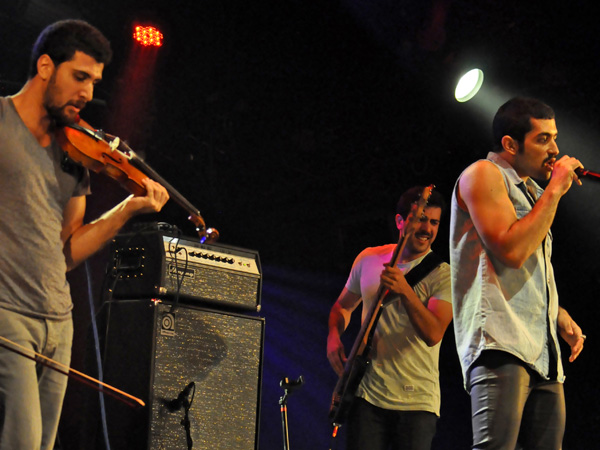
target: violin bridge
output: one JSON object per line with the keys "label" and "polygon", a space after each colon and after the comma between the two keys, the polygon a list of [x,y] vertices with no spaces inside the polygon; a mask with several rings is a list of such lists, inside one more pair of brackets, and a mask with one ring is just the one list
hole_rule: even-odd
{"label": "violin bridge", "polygon": [[119,137],[115,137],[109,144],[109,146],[111,149],[111,151],[113,151],[117,150],[120,144],[120,139]]}

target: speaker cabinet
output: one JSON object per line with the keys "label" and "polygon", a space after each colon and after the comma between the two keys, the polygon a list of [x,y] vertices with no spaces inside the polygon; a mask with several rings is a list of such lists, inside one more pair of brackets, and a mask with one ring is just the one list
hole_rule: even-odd
{"label": "speaker cabinet", "polygon": [[[189,434],[193,442],[193,449],[253,450],[258,448],[258,436],[264,331],[264,319],[189,306],[179,306],[173,310],[172,305],[151,300],[121,300],[105,304],[101,312],[106,324],[104,351],[104,382],[144,400],[147,407],[135,410],[109,397],[105,399],[108,434],[112,450],[167,450],[188,449],[187,433],[184,426],[185,408],[172,404],[190,383],[196,384],[187,397],[191,402],[188,412]],[[104,448],[100,442],[98,448]]]}

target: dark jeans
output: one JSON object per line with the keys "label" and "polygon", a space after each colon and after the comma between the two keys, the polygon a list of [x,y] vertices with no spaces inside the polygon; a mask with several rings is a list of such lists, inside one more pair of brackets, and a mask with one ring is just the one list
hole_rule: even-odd
{"label": "dark jeans", "polygon": [[430,450],[432,440],[436,431],[437,417],[434,413],[422,411],[398,411],[379,408],[360,398],[356,398],[349,413],[346,438],[348,450]]}
{"label": "dark jeans", "polygon": [[560,450],[565,428],[565,405],[563,385],[555,380],[547,381],[527,366],[519,359],[505,352],[499,351],[484,351],[472,367],[469,373],[473,434],[473,449],[532,450]]}

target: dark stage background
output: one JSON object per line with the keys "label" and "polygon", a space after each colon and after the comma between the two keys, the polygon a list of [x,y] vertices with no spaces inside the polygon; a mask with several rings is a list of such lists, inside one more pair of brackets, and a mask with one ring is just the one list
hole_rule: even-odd
{"label": "dark stage background", "polygon": [[[295,450],[329,448],[328,404],[336,379],[325,357],[327,312],[343,286],[354,258],[362,248],[395,241],[391,219],[397,197],[408,186],[433,183],[449,199],[456,176],[472,161],[485,155],[490,147],[489,131],[493,112],[512,95],[539,96],[557,110],[561,152],[579,157],[589,169],[600,170],[597,128],[600,103],[597,24],[593,2],[575,1],[560,3],[535,1],[397,0],[214,0],[182,1],[0,0],[0,95],[15,93],[25,80],[30,48],[39,31],[50,22],[69,17],[86,19],[105,32],[116,54],[83,117],[89,122],[123,138],[202,212],[209,226],[219,228],[222,243],[259,250],[264,270],[261,316],[267,319],[259,447],[264,450],[282,449],[279,380],[303,375],[307,383],[289,398],[290,447]],[[597,261],[600,185],[590,182],[572,189],[561,202],[554,226],[554,264],[562,302],[588,336],[586,349],[575,364],[566,363],[567,426],[564,450],[597,449],[599,423],[597,369],[599,265]],[[444,341],[441,360],[442,384],[442,413],[435,449],[452,450],[470,447],[469,399],[464,391],[450,328]],[[90,314],[86,272],[83,266],[70,274],[75,306],[76,336],[72,367],[81,369]],[[470,58],[486,71],[485,91],[471,103],[457,104],[451,92],[458,68]],[[77,449],[76,437],[87,417],[80,412],[81,387],[70,383],[60,433],[63,450]],[[93,219],[127,194],[114,182],[94,176],[88,216]],[[166,45],[154,52],[132,48],[131,33],[133,20],[151,21],[163,29]],[[97,308],[108,254],[102,252],[89,261],[90,290]],[[193,236],[193,228],[177,205],[169,204],[160,215],[141,219],[168,222]],[[448,221],[445,217],[435,248],[447,258]]]}

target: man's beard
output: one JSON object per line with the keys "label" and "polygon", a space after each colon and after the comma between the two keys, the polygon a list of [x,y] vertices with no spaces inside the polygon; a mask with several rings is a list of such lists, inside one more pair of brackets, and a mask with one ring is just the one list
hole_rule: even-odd
{"label": "man's beard", "polygon": [[65,111],[67,106],[74,106],[81,110],[85,106],[85,102],[68,102],[61,106],[57,106],[53,100],[57,91],[55,79],[55,74],[53,74],[49,82],[44,95],[44,106],[50,118],[56,127],[60,127],[72,124],[78,121],[78,115],[73,117],[68,116]]}
{"label": "man's beard", "polygon": [[416,254],[421,253],[424,251],[428,251],[432,243],[430,235],[430,240],[425,242],[418,241],[416,235],[413,235],[406,243],[407,248],[411,254]]}
{"label": "man's beard", "polygon": [[61,127],[69,125],[76,122],[76,119],[68,117],[64,112],[64,107],[58,107],[46,106],[47,112],[53,123],[57,127]]}

